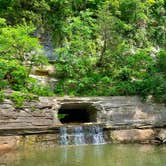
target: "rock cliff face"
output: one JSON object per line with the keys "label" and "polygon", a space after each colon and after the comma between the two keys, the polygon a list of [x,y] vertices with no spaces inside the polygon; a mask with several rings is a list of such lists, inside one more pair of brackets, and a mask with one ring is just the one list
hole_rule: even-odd
{"label": "rock cliff face", "polygon": [[89,110],[89,116],[92,116],[92,119],[96,119],[93,121],[101,123],[105,123],[107,127],[116,128],[127,128],[131,127],[132,128],[134,127],[139,128],[160,127],[166,126],[166,108],[164,105],[151,103],[145,103],[141,102],[140,98],[135,96],[136,97],[127,97],[121,96],[119,97],[97,97],[87,98],[89,97],[81,98],[67,98],[57,99],[59,105],[61,106],[65,105],[65,107],[73,107],[73,108],[78,106],[78,112],[79,110],[79,104],[81,108],[82,107],[87,107],[85,108]]}
{"label": "rock cliff face", "polygon": [[62,124],[58,118],[59,109],[70,114],[73,109],[75,116],[79,115],[80,111],[86,110],[86,121],[88,118],[88,122],[97,123],[102,123],[110,141],[115,142],[139,142],[144,143],[155,142],[166,143],[166,108],[164,105],[152,103],[145,103],[141,102],[140,98],[135,96],[133,97],[126,97],[122,96],[120,97],[78,97],[73,98],[67,97],[40,97],[38,101],[30,102],[26,103],[22,108],[16,109],[13,102],[9,100],[5,100],[4,102],[0,104],[0,150],[6,147],[9,149],[14,146],[24,145],[30,141],[27,140],[31,140],[31,144],[36,144],[36,142],[48,145],[50,141],[52,143],[57,143],[57,134],[53,134],[58,132],[58,127]]}
{"label": "rock cliff face", "polygon": [[60,123],[56,115],[57,115],[57,107],[56,100],[55,100],[52,98],[41,97],[40,99],[39,97],[39,101],[30,102],[26,103],[25,104],[22,108],[16,109],[13,102],[9,100],[5,100],[0,106],[0,129],[12,129],[27,128],[50,127],[56,124],[58,124]]}
{"label": "rock cliff face", "polygon": [[[142,103],[140,99],[137,97],[113,97],[112,99],[106,100],[100,102],[99,105],[95,105],[96,108],[100,109],[99,113],[98,111],[98,121],[103,122],[105,122],[108,126],[117,128],[121,127],[131,127],[142,128],[157,127],[161,127],[166,126],[166,109],[163,105],[150,103]],[[102,105],[102,111],[100,108]]]}
{"label": "rock cliff face", "polygon": [[132,97],[127,97],[121,96],[119,97],[104,97],[82,98],[66,98],[58,99],[58,103],[63,107],[68,108],[73,107],[71,108],[76,108],[79,113],[79,106],[87,109],[89,113],[90,118],[93,122],[102,123],[105,125],[105,131],[106,129],[110,141],[120,143],[134,143],[132,142],[141,143],[166,143],[166,108],[163,104],[150,103],[152,102],[146,103],[142,102],[140,98],[136,96]]}
{"label": "rock cliff face", "polygon": [[83,109],[88,112],[89,120],[91,122],[105,123],[106,127],[117,128],[143,128],[162,127],[166,126],[166,108],[164,105],[151,103],[142,103],[139,97],[94,97],[72,98],[67,97],[63,98],[45,97],[40,97],[38,101],[30,102],[26,103],[22,108],[18,109],[14,108],[14,103],[9,100],[5,100],[0,106],[0,129],[12,128],[47,127],[52,127],[61,124],[58,118],[58,111],[62,106],[67,111],[72,109],[75,110],[75,115],[79,114],[79,111]]}

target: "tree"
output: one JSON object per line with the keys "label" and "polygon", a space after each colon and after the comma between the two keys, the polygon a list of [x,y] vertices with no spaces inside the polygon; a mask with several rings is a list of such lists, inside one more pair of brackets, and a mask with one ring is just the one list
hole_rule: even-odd
{"label": "tree", "polygon": [[3,23],[3,27],[0,28],[0,52],[1,58],[9,60],[17,60],[21,63],[27,66],[29,71],[30,72],[33,65],[39,65],[45,62],[46,60],[46,58],[44,56],[44,52],[42,47],[39,42],[37,38],[36,38],[31,35],[30,37],[30,34],[34,32],[35,28],[33,26],[21,25],[15,26],[13,27],[5,25],[4,21],[5,20],[1,19],[1,26]]}

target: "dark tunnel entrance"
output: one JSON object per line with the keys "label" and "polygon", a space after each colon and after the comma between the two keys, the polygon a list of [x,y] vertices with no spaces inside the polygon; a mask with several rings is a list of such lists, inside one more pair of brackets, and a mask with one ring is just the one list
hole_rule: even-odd
{"label": "dark tunnel entrance", "polygon": [[75,124],[81,123],[96,122],[96,117],[97,113],[95,109],[91,109],[93,108],[89,105],[91,104],[63,104],[59,110],[58,113],[58,117],[62,124],[63,122],[63,124],[70,123],[77,123]]}

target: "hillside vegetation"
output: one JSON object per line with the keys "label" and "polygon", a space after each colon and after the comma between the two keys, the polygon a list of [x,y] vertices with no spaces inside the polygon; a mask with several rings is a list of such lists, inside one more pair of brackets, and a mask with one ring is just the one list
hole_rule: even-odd
{"label": "hillside vegetation", "polygon": [[[156,101],[166,103],[166,0],[29,0],[0,0],[0,95],[3,100],[3,89],[9,88],[26,93],[31,93],[39,95],[54,95],[89,96],[105,96],[128,95],[142,95],[146,100],[147,96],[152,96]],[[38,85],[36,81],[28,77],[33,66],[41,66],[48,63],[42,44],[41,37],[44,34],[49,34],[53,43],[56,60],[54,64],[56,73],[55,76],[59,81],[52,92],[49,88]],[[39,35],[34,35],[35,31],[39,31]]]}

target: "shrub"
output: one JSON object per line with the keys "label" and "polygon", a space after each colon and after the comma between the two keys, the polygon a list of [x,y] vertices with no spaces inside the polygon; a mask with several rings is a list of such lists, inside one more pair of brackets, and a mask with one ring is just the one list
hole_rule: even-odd
{"label": "shrub", "polygon": [[43,48],[40,44],[37,38],[31,35],[35,30],[35,27],[31,25],[26,25],[26,24],[14,26],[9,26],[5,24],[5,19],[0,18],[0,52],[1,58],[8,60],[15,60],[19,61],[20,64],[25,65],[28,69],[28,73],[30,73],[32,66],[36,65],[35,66],[47,63],[47,60],[45,56],[44,57],[44,52]]}
{"label": "shrub", "polygon": [[26,90],[29,92],[39,96],[52,96],[53,94],[53,90],[52,90],[48,87],[40,84],[33,78],[28,78],[26,81]]}
{"label": "shrub", "polygon": [[5,96],[3,91],[1,89],[0,91],[0,103],[3,102]]}
{"label": "shrub", "polygon": [[33,94],[32,94],[28,92],[24,92],[14,91],[10,97],[10,98],[14,103],[16,108],[21,108],[24,104],[26,102],[34,101],[38,100],[38,97]]}
{"label": "shrub", "polygon": [[13,92],[11,98],[11,99],[14,103],[16,108],[21,108],[23,105],[25,101],[25,97],[22,93],[18,92]]}
{"label": "shrub", "polygon": [[28,77],[27,71],[25,67],[20,64],[17,60],[13,60],[9,61],[9,60],[0,59],[0,89],[2,89],[8,86],[9,87],[15,90],[20,90],[24,88],[25,88],[25,84],[26,80]]}

